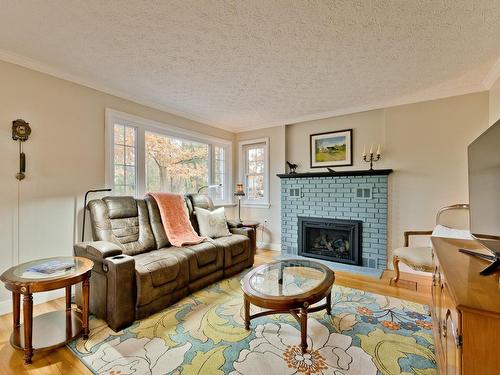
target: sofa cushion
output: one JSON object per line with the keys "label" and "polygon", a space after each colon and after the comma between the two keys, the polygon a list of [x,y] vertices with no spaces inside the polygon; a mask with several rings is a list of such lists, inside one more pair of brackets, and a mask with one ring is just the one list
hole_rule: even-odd
{"label": "sofa cushion", "polygon": [[91,200],[88,204],[92,226],[93,238],[98,241],[108,241],[120,245],[126,255],[133,255],[155,249],[155,242],[149,221],[148,211],[144,200],[137,200],[131,197],[106,197],[102,199]]}
{"label": "sofa cushion", "polygon": [[208,264],[216,262],[218,253],[217,247],[212,244],[208,242],[204,242],[196,245],[189,246],[189,249],[193,251],[194,257],[196,258],[198,266],[202,267]]}
{"label": "sofa cushion", "polygon": [[112,196],[108,197],[104,197],[102,200],[107,204],[110,219],[115,219],[135,217],[138,216],[138,212],[136,200],[132,197],[128,196]]}
{"label": "sofa cushion", "polygon": [[171,246],[168,239],[167,235],[166,235],[158,205],[155,199],[151,195],[147,195],[144,199],[146,203],[148,210],[149,217],[152,230],[155,240],[157,249],[165,248]]}
{"label": "sofa cushion", "polygon": [[182,253],[188,258],[189,266],[189,282],[193,281],[217,271],[223,269],[223,249],[217,246],[209,240],[205,241],[205,242],[195,245],[179,248],[174,248],[178,251]]}
{"label": "sofa cushion", "polygon": [[151,283],[155,288],[176,279],[180,271],[180,263],[175,256],[158,256],[153,251],[145,254],[142,258],[140,254],[136,260],[136,268],[140,274],[148,274],[151,278]]}
{"label": "sofa cushion", "polygon": [[189,278],[188,260],[184,253],[179,251],[175,248],[164,248],[166,249],[155,250],[134,256],[135,262],[137,289],[137,306],[144,305],[165,294],[181,288],[187,286]]}
{"label": "sofa cushion", "polygon": [[216,239],[212,239],[211,242],[220,247],[224,250],[224,267],[226,268],[235,264],[248,260],[251,251],[250,240],[248,237],[240,234],[234,234],[231,236],[225,237],[221,237]]}

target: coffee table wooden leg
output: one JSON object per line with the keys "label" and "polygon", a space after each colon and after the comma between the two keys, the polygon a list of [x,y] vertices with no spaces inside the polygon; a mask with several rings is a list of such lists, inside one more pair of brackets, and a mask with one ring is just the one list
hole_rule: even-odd
{"label": "coffee table wooden leg", "polygon": [[20,324],[20,294],[16,292],[12,292],[13,306],[13,328],[16,329]]}
{"label": "coffee table wooden leg", "polygon": [[245,329],[249,330],[250,328],[250,303],[246,297],[245,295],[244,297],[244,315]]}
{"label": "coffee table wooden leg", "polygon": [[72,309],[71,308],[71,286],[68,286],[64,289],[66,290],[65,292],[66,310]]}
{"label": "coffee table wooden leg", "polygon": [[83,338],[87,340],[89,333],[89,299],[90,285],[89,278],[87,278],[82,281],[82,318]]}
{"label": "coffee table wooden leg", "polygon": [[301,347],[302,353],[306,353],[307,349],[307,307],[303,308],[301,308],[300,313],[300,317],[301,337]]}
{"label": "coffee table wooden leg", "polygon": [[24,335],[24,361],[26,365],[32,363],[33,350],[32,346],[32,342],[33,306],[33,297],[31,293],[23,294],[23,313]]}
{"label": "coffee table wooden leg", "polygon": [[331,315],[331,311],[332,307],[331,302],[331,292],[329,292],[326,297],[326,311],[328,315]]}

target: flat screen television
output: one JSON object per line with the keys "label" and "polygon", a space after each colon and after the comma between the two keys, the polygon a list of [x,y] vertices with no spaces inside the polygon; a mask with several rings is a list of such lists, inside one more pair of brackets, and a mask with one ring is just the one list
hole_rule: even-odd
{"label": "flat screen television", "polygon": [[470,218],[470,229],[472,236],[493,253],[490,259],[493,263],[480,273],[484,274],[488,274],[494,271],[494,269],[500,265],[500,119],[468,146],[468,170],[469,192]]}

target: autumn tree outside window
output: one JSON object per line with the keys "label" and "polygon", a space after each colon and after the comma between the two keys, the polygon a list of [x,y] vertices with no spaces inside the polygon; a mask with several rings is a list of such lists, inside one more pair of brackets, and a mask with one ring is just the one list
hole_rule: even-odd
{"label": "autumn tree outside window", "polygon": [[205,185],[222,185],[222,187],[216,187],[202,190],[211,196],[215,204],[232,204],[230,171],[231,151],[231,141],[216,138],[155,122],[112,110],[106,110],[107,147],[107,185],[111,185],[115,194],[141,196],[148,192],[155,191],[173,192],[182,194],[196,192]]}

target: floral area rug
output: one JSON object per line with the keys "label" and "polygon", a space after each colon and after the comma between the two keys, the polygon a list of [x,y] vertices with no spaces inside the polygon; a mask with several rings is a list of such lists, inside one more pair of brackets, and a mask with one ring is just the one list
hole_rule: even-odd
{"label": "floral area rug", "polygon": [[[332,290],[332,317],[322,311],[310,314],[308,321],[308,353],[302,354],[300,350],[300,329],[294,318],[288,314],[262,317],[251,321],[251,331],[245,330],[243,320],[243,301],[239,276],[219,282],[186,298],[158,313],[136,323],[125,330],[115,333],[101,320],[91,318],[91,332],[88,340],[81,339],[69,344],[70,349],[96,374],[124,375],[129,374],[252,374],[326,374],[343,375],[407,374],[426,375],[437,374],[436,362],[428,306],[335,285]],[[252,307],[252,313],[260,309]]]}

